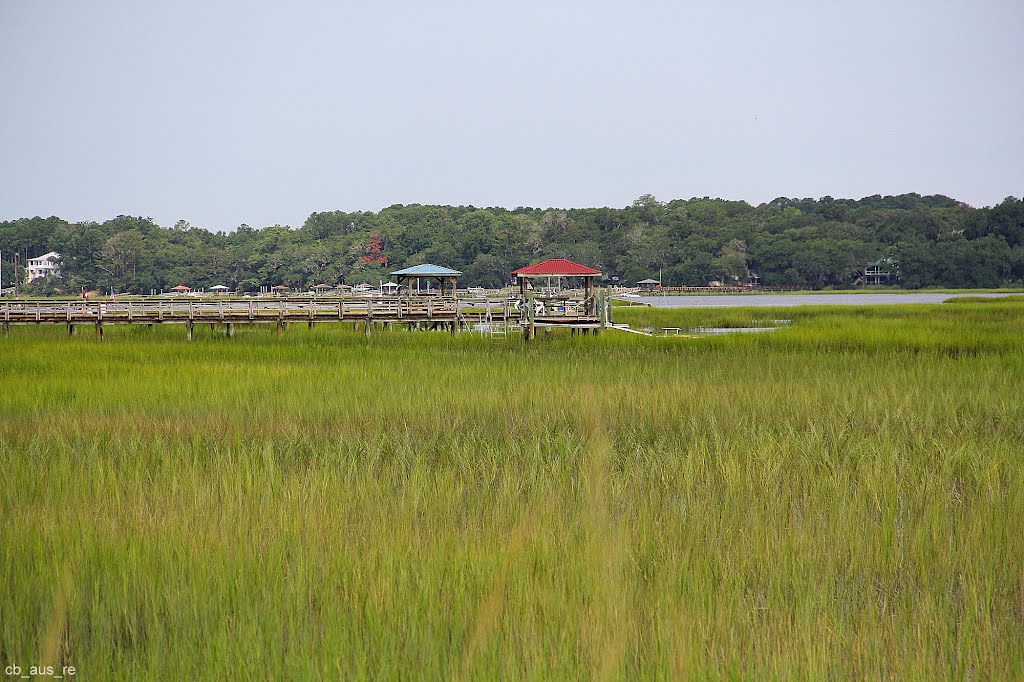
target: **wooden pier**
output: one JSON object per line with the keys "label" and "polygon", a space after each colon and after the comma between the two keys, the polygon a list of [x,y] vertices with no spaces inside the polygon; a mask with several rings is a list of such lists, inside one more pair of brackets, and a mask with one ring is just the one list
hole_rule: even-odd
{"label": "wooden pier", "polygon": [[0,322],[6,332],[11,325],[95,325],[99,329],[108,324],[152,325],[157,324],[183,324],[190,329],[197,324],[236,324],[271,323],[282,329],[285,323],[306,322],[403,323],[449,329],[454,332],[463,326],[481,322],[518,324],[520,318],[518,302],[514,299],[416,297],[332,298],[137,298],[121,300],[81,301],[40,300],[0,302]]}
{"label": "wooden pier", "polygon": [[577,301],[568,295],[535,296],[530,294],[525,302],[515,297],[444,297],[430,296],[243,298],[216,297],[130,298],[111,300],[0,300],[0,323],[5,336],[13,325],[66,325],[70,335],[81,325],[93,326],[97,337],[102,338],[105,325],[141,325],[182,324],[191,340],[195,324],[221,325],[225,334],[231,336],[236,324],[273,324],[281,335],[287,323],[320,323],[351,322],[368,333],[377,325],[406,325],[410,328],[442,329],[455,333],[463,329],[500,329],[502,333],[521,328],[526,338],[532,338],[536,327],[594,331],[605,326],[606,320],[598,314],[592,301]]}

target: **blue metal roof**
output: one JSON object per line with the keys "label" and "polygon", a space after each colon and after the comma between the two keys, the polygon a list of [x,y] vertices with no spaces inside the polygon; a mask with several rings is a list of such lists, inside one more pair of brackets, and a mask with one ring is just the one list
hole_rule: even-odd
{"label": "blue metal roof", "polygon": [[422,264],[402,269],[391,273],[392,276],[431,276],[438,277],[462,275],[462,272],[445,267],[431,264]]}

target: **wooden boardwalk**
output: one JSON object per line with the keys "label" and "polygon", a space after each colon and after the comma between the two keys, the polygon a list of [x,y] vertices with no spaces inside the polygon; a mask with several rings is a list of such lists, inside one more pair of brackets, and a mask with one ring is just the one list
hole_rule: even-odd
{"label": "wooden boardwalk", "polygon": [[[309,323],[350,322],[362,325],[367,334],[374,324],[407,324],[411,326],[448,329],[453,333],[464,327],[485,323],[489,325],[517,325],[526,320],[519,310],[523,307],[517,298],[412,297],[279,298],[136,298],[116,300],[84,301],[74,300],[0,301],[0,321],[5,335],[12,325],[66,325],[72,334],[76,325],[94,325],[100,337],[104,325],[125,325],[181,324],[186,326],[190,338],[195,324],[223,325],[229,335],[234,324],[276,324],[280,334],[286,323],[305,322]],[[580,315],[577,310],[563,308],[535,319],[539,325],[573,327],[599,325],[598,318]]]}

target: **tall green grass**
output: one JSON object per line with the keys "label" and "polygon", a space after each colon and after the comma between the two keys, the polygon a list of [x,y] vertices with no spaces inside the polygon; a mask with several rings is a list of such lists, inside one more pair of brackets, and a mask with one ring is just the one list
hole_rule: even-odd
{"label": "tall green grass", "polygon": [[635,326],[722,326],[724,322],[784,317],[793,323],[770,334],[700,339],[653,339],[611,331],[595,337],[540,336],[535,342],[401,331],[364,337],[336,326],[292,327],[279,340],[266,327],[242,328],[229,340],[203,328],[189,344],[180,328],[114,328],[102,342],[41,328],[14,329],[0,349],[0,662],[75,665],[83,679],[376,677],[463,678],[1011,678],[1024,676],[1024,404],[1024,305],[1013,303],[888,308],[709,311],[616,310]]}

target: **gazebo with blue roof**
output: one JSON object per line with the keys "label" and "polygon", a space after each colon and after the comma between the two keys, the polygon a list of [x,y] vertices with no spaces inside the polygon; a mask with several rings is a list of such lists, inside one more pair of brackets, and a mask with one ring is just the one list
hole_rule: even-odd
{"label": "gazebo with blue roof", "polygon": [[414,282],[418,284],[420,279],[433,279],[438,281],[441,296],[445,296],[446,285],[450,283],[451,295],[455,296],[457,278],[463,274],[462,272],[449,268],[432,264],[422,264],[395,271],[390,274],[397,279],[400,292],[403,282],[408,282],[408,293],[411,297],[414,293],[413,288]]}

